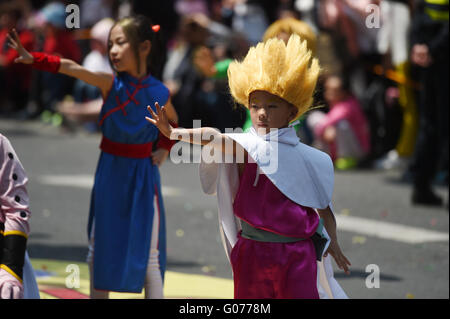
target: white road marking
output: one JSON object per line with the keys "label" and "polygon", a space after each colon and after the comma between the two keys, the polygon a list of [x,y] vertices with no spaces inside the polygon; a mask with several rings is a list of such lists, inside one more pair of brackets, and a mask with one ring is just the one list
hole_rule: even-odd
{"label": "white road marking", "polygon": [[[373,220],[360,217],[336,214],[338,231],[345,231],[391,240],[402,242],[410,244],[415,244],[427,242],[432,242],[449,241],[449,233],[440,232],[431,230],[382,221]],[[90,175],[45,175],[38,177],[38,182],[45,185],[74,187],[91,189],[93,185],[94,177]],[[162,191],[163,195],[168,197],[183,196],[186,192],[180,188],[167,186],[163,186]]]}
{"label": "white road marking", "polygon": [[[94,182],[94,176],[90,175],[42,175],[37,178],[38,182],[45,185],[55,186],[72,187],[82,188],[87,189],[92,189]],[[180,196],[183,192],[181,188],[172,187],[168,186],[162,186],[162,190],[163,196]]]}
{"label": "white road marking", "polygon": [[65,186],[81,188],[88,188],[86,189],[92,188],[94,181],[94,177],[91,175],[43,175],[39,177],[38,176],[38,180],[41,184],[53,186]]}
{"label": "white road marking", "polygon": [[359,217],[342,215],[336,214],[337,229],[339,230],[352,232],[375,237],[402,242],[410,244],[415,244],[427,242],[445,241],[449,241],[449,233],[447,233],[430,230],[393,223],[368,219]]}

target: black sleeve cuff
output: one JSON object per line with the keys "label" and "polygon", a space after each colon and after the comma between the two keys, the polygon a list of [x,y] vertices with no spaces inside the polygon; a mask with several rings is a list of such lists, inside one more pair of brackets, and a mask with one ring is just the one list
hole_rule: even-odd
{"label": "black sleeve cuff", "polygon": [[3,252],[2,257],[0,263],[0,267],[8,272],[22,282],[24,261],[27,239],[26,234],[16,231],[10,232],[5,232],[3,238]]}

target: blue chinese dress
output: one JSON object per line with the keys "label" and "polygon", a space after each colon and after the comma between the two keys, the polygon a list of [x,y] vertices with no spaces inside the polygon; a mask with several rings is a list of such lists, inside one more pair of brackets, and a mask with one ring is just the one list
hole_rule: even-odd
{"label": "blue chinese dress", "polygon": [[147,105],[154,107],[155,101],[164,106],[169,99],[169,91],[160,81],[150,75],[139,80],[126,73],[119,73],[114,79],[112,86],[106,97],[100,114],[99,121],[103,135],[101,146],[102,150],[97,167],[91,198],[88,232],[89,239],[94,227],[94,288],[100,290],[141,293],[143,287],[148,264],[153,218],[154,214],[159,214],[159,232],[158,245],[160,270],[163,279],[166,265],[166,238],[164,208],[158,167],[152,163],[151,153],[159,136],[159,130],[144,119],[148,114]]}

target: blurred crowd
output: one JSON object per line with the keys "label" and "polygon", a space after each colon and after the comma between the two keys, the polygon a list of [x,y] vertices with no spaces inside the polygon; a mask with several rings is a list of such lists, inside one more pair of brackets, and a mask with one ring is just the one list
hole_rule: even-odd
{"label": "blurred crowd", "polygon": [[[308,41],[308,46],[319,60],[322,68],[314,103],[315,108],[300,119],[295,126],[302,141],[328,152],[338,169],[367,168],[401,168],[403,181],[413,184],[412,203],[442,205],[442,200],[432,191],[432,183],[448,184],[448,6],[449,0],[166,0],[162,1],[116,0],[45,1],[41,0],[2,0],[0,4],[0,117],[34,119],[69,130],[82,128],[94,132],[98,130],[97,119],[102,103],[102,97],[96,88],[63,75],[36,71],[25,65],[13,64],[17,54],[7,46],[6,34],[12,27],[16,29],[25,48],[31,51],[41,51],[69,58],[94,71],[112,72],[107,55],[107,42],[109,31],[115,19],[136,13],[148,15],[160,27],[161,36],[166,49],[165,60],[156,75],[170,89],[172,102],[178,113],[181,127],[192,127],[194,119],[202,119],[202,126],[213,126],[224,132],[226,128],[245,127],[248,122],[246,109],[233,102],[228,92],[226,72],[229,61],[242,58],[251,47],[270,35],[286,40],[290,33],[298,33]],[[80,28],[68,29],[66,23],[66,5],[76,3],[80,9]],[[299,20],[308,27],[301,32],[293,28]]]}

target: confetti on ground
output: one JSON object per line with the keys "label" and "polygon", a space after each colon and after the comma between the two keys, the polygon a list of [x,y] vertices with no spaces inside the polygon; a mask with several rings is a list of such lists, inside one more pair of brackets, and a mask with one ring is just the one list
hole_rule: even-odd
{"label": "confetti on ground", "polygon": [[207,219],[212,219],[214,216],[213,212],[209,210],[205,211],[204,212],[204,217]]}
{"label": "confetti on ground", "polygon": [[362,236],[353,236],[352,239],[352,243],[355,244],[365,244],[365,243],[367,239],[366,237]]}
{"label": "confetti on ground", "polygon": [[345,216],[349,216],[350,214],[350,210],[348,209],[342,209],[341,212],[341,214]]}
{"label": "confetti on ground", "polygon": [[415,298],[413,294],[409,293],[407,293],[406,296],[407,299],[414,299]]}
{"label": "confetti on ground", "polygon": [[203,266],[202,268],[202,272],[207,273],[210,271],[209,267],[207,266]]}
{"label": "confetti on ground", "polygon": [[36,278],[51,277],[57,275],[53,272],[50,272],[46,270],[40,269],[34,269],[34,271]]}
{"label": "confetti on ground", "polygon": [[436,226],[437,222],[437,219],[436,218],[432,218],[430,221],[430,225],[432,226]]}
{"label": "confetti on ground", "polygon": [[215,273],[216,267],[214,266],[203,266],[201,270],[202,270],[203,273],[211,275]]}
{"label": "confetti on ground", "polygon": [[183,237],[184,235],[184,230],[180,229],[176,230],[176,236],[179,237]]}
{"label": "confetti on ground", "polygon": [[385,210],[381,212],[381,216],[382,218],[386,218],[388,215],[388,214],[387,210]]}
{"label": "confetti on ground", "polygon": [[46,209],[44,209],[43,212],[43,216],[47,218],[50,217],[51,213],[50,210]]}

